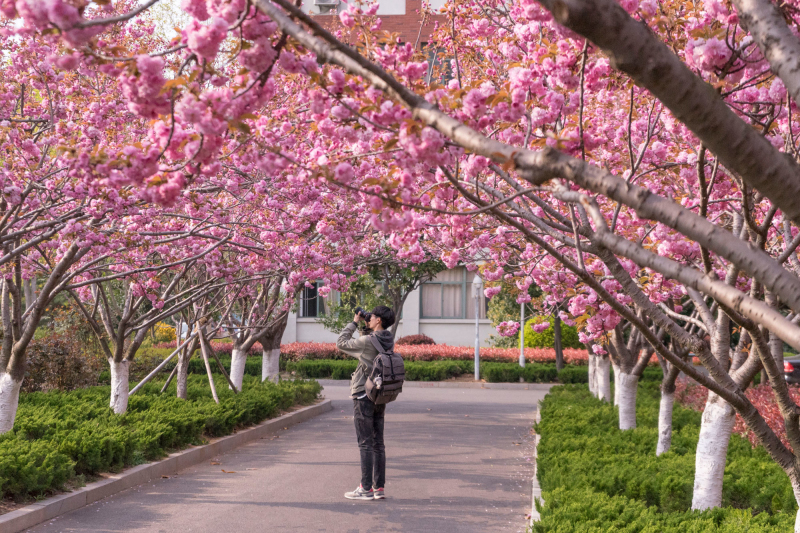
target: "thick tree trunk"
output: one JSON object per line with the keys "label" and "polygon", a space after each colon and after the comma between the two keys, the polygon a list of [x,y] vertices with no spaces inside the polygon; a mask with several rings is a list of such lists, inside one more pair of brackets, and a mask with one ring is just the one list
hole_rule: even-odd
{"label": "thick tree trunk", "polygon": [[612,398],[611,394],[610,375],[610,359],[607,357],[597,356],[595,364],[595,380],[597,391],[597,397],[603,401],[610,402]]}
{"label": "thick tree trunk", "polygon": [[620,391],[619,384],[619,376],[621,372],[619,366],[615,364],[612,364],[614,373],[614,380],[615,384],[613,405],[618,407],[619,403],[619,395]]}
{"label": "thick tree trunk", "polygon": [[0,434],[10,431],[13,427],[17,410],[22,381],[14,380],[10,373],[2,373],[0,376]]}
{"label": "thick tree trunk", "polygon": [[639,378],[638,376],[620,371],[616,377],[615,388],[618,392],[619,426],[620,430],[636,429],[636,402],[638,382]]}
{"label": "thick tree trunk", "polygon": [[231,356],[232,358],[230,376],[231,380],[238,390],[242,390],[243,379],[247,357],[247,351],[237,348],[233,348]]}
{"label": "thick tree trunk", "polygon": [[596,378],[595,371],[597,355],[590,353],[588,357],[588,383],[589,389],[593,396],[597,397],[598,396],[596,384]]}
{"label": "thick tree trunk", "polygon": [[264,347],[262,351],[262,382],[268,380],[275,382],[277,382],[279,378],[279,374],[280,370],[279,366],[280,356],[280,348],[268,348]]}
{"label": "thick tree trunk", "polygon": [[671,447],[672,425],[674,401],[676,386],[676,382],[680,375],[680,371],[675,367],[666,363],[665,361],[660,360],[664,376],[660,388],[661,396],[659,414],[659,433],[656,454],[658,456],[669,451]]}
{"label": "thick tree trunk", "polygon": [[658,456],[669,451],[671,446],[672,424],[672,420],[674,401],[674,392],[664,392],[662,389],[660,403],[658,427],[659,431],[656,454]]}
{"label": "thick tree trunk", "polygon": [[703,413],[699,438],[696,451],[696,466],[692,506],[692,510],[701,510],[721,506],[723,478],[729,441],[735,418],[734,409],[713,392],[709,392],[708,399]]}
{"label": "thick tree trunk", "polygon": [[124,414],[127,410],[129,394],[129,366],[130,362],[127,359],[117,363],[113,360],[109,360],[111,375],[111,387],[110,406],[115,414]]}

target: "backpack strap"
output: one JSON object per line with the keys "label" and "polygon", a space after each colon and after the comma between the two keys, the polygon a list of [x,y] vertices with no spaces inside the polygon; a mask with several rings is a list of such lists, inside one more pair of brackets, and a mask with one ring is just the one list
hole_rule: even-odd
{"label": "backpack strap", "polygon": [[374,347],[375,347],[379,354],[384,355],[388,354],[387,353],[386,351],[378,340],[374,335],[369,335],[369,337]]}

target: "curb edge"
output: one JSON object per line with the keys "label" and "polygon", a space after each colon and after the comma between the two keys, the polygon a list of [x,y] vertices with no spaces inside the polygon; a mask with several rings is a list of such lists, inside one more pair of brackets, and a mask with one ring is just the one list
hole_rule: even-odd
{"label": "curb edge", "polygon": [[133,467],[68,493],[58,495],[0,516],[0,529],[5,533],[17,533],[130,488],[199,463],[220,454],[225,453],[245,444],[310,419],[333,409],[331,400],[327,399],[320,402],[242,430],[227,436],[217,438],[202,446],[194,446],[171,454],[162,460]]}
{"label": "curb edge", "polygon": [[[536,507],[537,499],[540,503],[544,503],[542,496],[542,491],[538,479],[538,446],[541,436],[537,433],[534,437],[534,448],[533,452],[534,470],[532,481],[532,495],[531,510],[529,526],[533,527],[534,523],[539,521],[541,517]],[[541,402],[537,402],[537,409],[534,418],[534,423],[539,423],[541,420]]]}

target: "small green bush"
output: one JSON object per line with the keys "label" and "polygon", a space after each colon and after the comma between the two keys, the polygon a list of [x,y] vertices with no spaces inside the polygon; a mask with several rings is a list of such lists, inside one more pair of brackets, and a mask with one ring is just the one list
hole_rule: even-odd
{"label": "small green bush", "polygon": [[319,383],[303,381],[283,381],[277,384],[260,382],[260,378],[246,377],[242,393],[234,394],[221,379],[216,383],[220,404],[213,402],[205,377],[189,376],[188,401],[175,398],[175,384],[164,394],[158,393],[163,383],[150,383],[130,399],[128,413],[119,417],[108,408],[109,387],[95,387],[66,392],[57,391],[22,394],[14,430],[0,436],[0,497],[36,496],[57,490],[77,475],[89,475],[118,470],[145,460],[155,460],[171,450],[203,442],[203,438],[227,435],[237,428],[257,423],[297,404],[308,404],[316,398],[321,390]]}
{"label": "small green bush", "polygon": [[564,384],[588,383],[588,367],[582,366],[565,366],[562,370],[558,372],[558,381]]}
{"label": "small green bush", "polygon": [[[524,336],[525,346],[533,348],[553,348],[555,340],[554,319],[552,316],[536,316],[527,321],[525,325]],[[586,348],[580,343],[578,335],[577,328],[573,326],[569,326],[562,321],[561,326],[561,330],[562,348]],[[550,322],[549,328],[540,333],[533,330],[533,326],[545,322]]]}
{"label": "small green bush", "polygon": [[542,436],[538,450],[538,473],[545,503],[540,510],[542,517],[533,527],[534,532],[587,532],[674,533],[693,532],[738,533],[792,531],[797,506],[787,477],[762,448],[753,449],[746,440],[737,435],[731,436],[723,486],[723,508],[702,512],[690,511],[692,494],[695,456],[701,413],[675,406],[673,416],[672,449],[659,457],[654,456],[658,433],[659,382],[641,381],[637,398],[637,430],[619,432],[616,408],[593,397],[585,385],[569,385],[554,387],[542,403],[542,420],[535,429]]}

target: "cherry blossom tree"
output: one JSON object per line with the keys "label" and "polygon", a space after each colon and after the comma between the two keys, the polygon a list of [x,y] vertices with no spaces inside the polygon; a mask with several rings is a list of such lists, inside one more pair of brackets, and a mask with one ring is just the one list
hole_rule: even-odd
{"label": "cherry blossom tree", "polygon": [[[617,372],[621,429],[636,424],[630,406],[643,364],[653,350],[668,370],[662,393],[665,420],[671,404],[669,380],[680,370],[710,389],[698,449],[693,508],[702,509],[720,504],[722,469],[735,410],[800,493],[800,416],[779,370],[781,342],[800,350],[800,282],[797,257],[800,179],[797,156],[795,7],[754,0],[688,6],[678,2],[583,0],[449,3],[450,26],[434,35],[449,72],[436,72],[412,46],[377,35],[376,3],[363,10],[351,5],[339,18],[348,31],[335,35],[286,0],[223,3],[188,0],[182,6],[194,19],[168,48],[143,52],[104,40],[111,28],[125,27],[153,2],[118,15],[78,9],[60,1],[22,0],[2,11],[23,24],[5,28],[5,35],[36,35],[55,46],[73,46],[65,66],[96,65],[121,84],[130,110],[149,122],[144,142],[108,151],[102,162],[87,160],[83,166],[118,184],[144,184],[145,197],[168,205],[182,195],[223,188],[237,190],[259,173],[324,193],[342,189],[368,208],[372,225],[387,235],[400,258],[421,257],[423,240],[434,242],[448,267],[462,262],[491,281],[507,276],[523,290],[535,282],[557,301],[569,300],[564,319],[575,321],[603,367],[606,351]],[[779,401],[790,450],[743,393],[762,366]],[[695,353],[709,373],[696,370],[685,357]],[[736,344],[729,338],[733,323],[742,332]]]}

